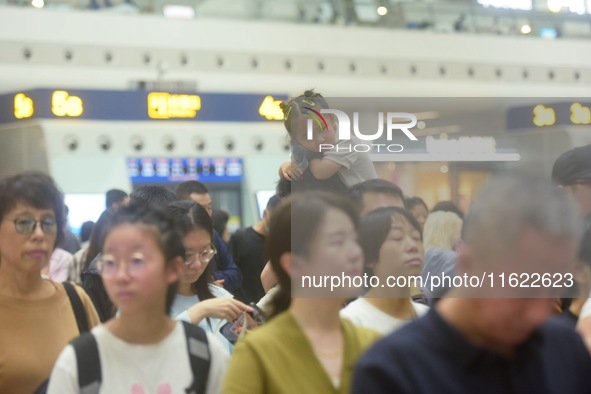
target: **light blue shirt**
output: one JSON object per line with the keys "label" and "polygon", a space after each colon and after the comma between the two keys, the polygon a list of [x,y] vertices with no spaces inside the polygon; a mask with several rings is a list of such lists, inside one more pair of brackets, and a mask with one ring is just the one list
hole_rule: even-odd
{"label": "light blue shirt", "polygon": [[[170,315],[173,319],[184,321],[191,323],[191,321],[187,310],[201,301],[197,295],[187,296],[177,294],[172,305]],[[223,325],[227,323],[226,319],[210,318],[203,318],[198,325],[207,332],[214,334],[221,344],[228,350],[228,354],[232,353],[234,347],[219,331]],[[215,298],[233,298],[233,295],[223,288],[213,284],[209,284],[209,290]]]}

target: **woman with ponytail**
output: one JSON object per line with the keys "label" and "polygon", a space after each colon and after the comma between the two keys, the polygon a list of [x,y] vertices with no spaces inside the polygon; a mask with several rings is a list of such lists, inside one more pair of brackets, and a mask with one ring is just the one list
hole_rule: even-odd
{"label": "woman with ponytail", "polygon": [[239,340],[230,363],[223,390],[223,394],[342,393],[350,393],[353,367],[361,354],[379,335],[373,331],[357,327],[348,321],[339,318],[339,311],[345,300],[357,296],[360,289],[350,285],[331,288],[316,288],[306,285],[306,278],[319,278],[325,275],[357,277],[362,276],[363,264],[363,254],[357,240],[357,217],[355,208],[350,202],[336,195],[317,191],[292,196],[281,203],[272,216],[267,247],[271,262],[280,284],[280,291],[274,299],[273,315],[268,323]]}

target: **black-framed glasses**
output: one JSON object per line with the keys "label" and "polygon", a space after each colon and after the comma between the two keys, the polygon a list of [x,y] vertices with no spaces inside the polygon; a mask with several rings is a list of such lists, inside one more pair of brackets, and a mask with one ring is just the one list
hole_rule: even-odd
{"label": "black-framed glasses", "polygon": [[591,179],[579,179],[571,183],[573,185],[580,185],[591,186]]}
{"label": "black-framed glasses", "polygon": [[184,262],[185,266],[190,266],[194,262],[197,257],[201,263],[206,264],[210,262],[213,258],[217,252],[217,251],[213,245],[211,246],[204,250],[198,253],[187,253],[185,256],[185,260]]}
{"label": "black-framed glasses", "polygon": [[17,232],[21,234],[28,235],[34,232],[38,223],[41,227],[42,231],[46,234],[51,235],[56,234],[57,230],[57,223],[55,218],[51,216],[48,216],[36,221],[34,218],[17,218],[13,220],[14,225]]}

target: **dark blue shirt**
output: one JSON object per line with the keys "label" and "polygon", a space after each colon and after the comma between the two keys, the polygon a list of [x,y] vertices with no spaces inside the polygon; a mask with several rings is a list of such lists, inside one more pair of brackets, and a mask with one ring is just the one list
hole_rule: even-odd
{"label": "dark blue shirt", "polygon": [[359,360],[354,377],[353,394],[407,393],[412,394],[515,394],[519,393],[552,394],[568,394],[591,393],[591,358],[581,338],[570,328],[557,321],[551,321],[543,325],[524,343],[519,347],[514,358],[507,359],[488,350],[474,346],[457,330],[446,322],[433,308],[427,315],[409,324],[379,341]]}
{"label": "dark blue shirt", "polygon": [[240,270],[236,265],[225,243],[218,233],[214,229],[213,238],[213,244],[217,251],[217,253],[212,261],[211,260],[213,274],[216,280],[224,279],[223,287],[230,292],[234,292],[242,287],[242,274]]}

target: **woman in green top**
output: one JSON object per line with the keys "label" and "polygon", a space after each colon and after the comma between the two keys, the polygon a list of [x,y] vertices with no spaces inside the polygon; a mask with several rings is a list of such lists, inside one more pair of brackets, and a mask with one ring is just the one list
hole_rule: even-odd
{"label": "woman in green top", "polygon": [[[372,331],[357,327],[348,321],[339,319],[339,311],[345,300],[358,295],[360,277],[363,271],[363,257],[361,249],[357,242],[357,214],[353,205],[342,197],[321,192],[312,192],[293,196],[280,204],[273,213],[267,246],[271,263],[282,288],[274,299],[274,311],[271,321],[239,341],[230,362],[223,389],[223,394],[292,393],[349,393],[353,369],[358,358],[380,335]],[[351,277],[351,285],[331,287],[331,279],[317,288],[320,279],[327,276],[334,276],[333,285],[337,285],[336,278]]]}

